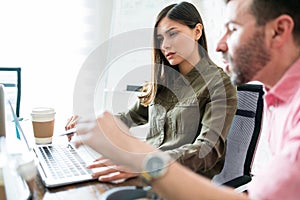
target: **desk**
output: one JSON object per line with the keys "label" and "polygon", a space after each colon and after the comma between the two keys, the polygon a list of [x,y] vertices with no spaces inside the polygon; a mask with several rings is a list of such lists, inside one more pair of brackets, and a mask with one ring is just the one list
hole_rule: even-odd
{"label": "desk", "polygon": [[57,199],[68,200],[74,200],[79,199],[77,200],[85,199],[92,200],[97,199],[97,200],[101,199],[101,194],[102,194],[106,191],[111,188],[123,186],[142,186],[144,185],[142,181],[138,178],[136,178],[130,179],[122,183],[118,184],[102,183],[98,181],[92,181],[81,183],[55,188],[45,188],[38,176],[36,182],[36,189],[34,195],[34,199],[42,200],[53,200]]}
{"label": "desk", "polygon": [[[79,199],[87,199],[91,200],[96,199],[101,199],[101,195],[107,190],[115,187],[126,186],[144,186],[143,181],[139,178],[134,178],[118,184],[100,182],[96,180],[64,186],[59,187],[55,188],[46,188],[43,184],[38,174],[35,181],[35,186],[33,194],[33,200],[48,200],[59,199],[66,200],[70,199],[74,200]],[[34,141],[31,122],[28,120],[21,123],[22,128],[27,136],[28,142],[32,145]],[[67,136],[61,137],[53,137],[53,143],[67,142]],[[9,132],[12,133],[15,131],[13,122],[11,127],[10,125]],[[7,135],[8,140],[10,136]],[[15,134],[11,134],[12,136]]]}

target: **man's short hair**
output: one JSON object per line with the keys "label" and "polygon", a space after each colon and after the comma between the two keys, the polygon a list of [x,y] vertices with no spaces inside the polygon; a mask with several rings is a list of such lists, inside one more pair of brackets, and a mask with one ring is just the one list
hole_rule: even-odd
{"label": "man's short hair", "polygon": [[[249,8],[250,13],[255,17],[257,26],[258,25],[264,25],[270,21],[284,14],[288,15],[293,19],[294,23],[293,36],[295,41],[299,46],[300,44],[300,14],[299,9],[300,11],[300,5],[299,0],[252,0],[252,1]],[[226,5],[227,4],[231,1],[235,1],[233,0],[225,0]]]}

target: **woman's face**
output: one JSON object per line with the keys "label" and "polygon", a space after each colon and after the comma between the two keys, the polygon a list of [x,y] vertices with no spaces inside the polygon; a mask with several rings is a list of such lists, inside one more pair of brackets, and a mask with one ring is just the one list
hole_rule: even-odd
{"label": "woman's face", "polygon": [[198,51],[198,45],[197,40],[201,37],[202,31],[202,25],[199,23],[196,27],[192,29],[185,25],[178,22],[165,17],[159,23],[157,29],[157,40],[161,51],[165,57],[171,65],[177,65],[181,66],[186,65],[190,66],[191,65],[195,65],[200,59]]}

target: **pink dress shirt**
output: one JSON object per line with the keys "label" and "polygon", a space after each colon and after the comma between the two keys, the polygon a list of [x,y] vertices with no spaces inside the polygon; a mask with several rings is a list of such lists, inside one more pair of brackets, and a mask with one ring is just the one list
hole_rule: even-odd
{"label": "pink dress shirt", "polygon": [[300,59],[298,59],[288,70],[276,85],[267,92],[265,96],[265,119],[264,123],[267,123],[267,130],[266,132],[271,152],[273,156],[270,161],[253,179],[249,187],[249,194],[251,198],[262,200],[300,200]]}

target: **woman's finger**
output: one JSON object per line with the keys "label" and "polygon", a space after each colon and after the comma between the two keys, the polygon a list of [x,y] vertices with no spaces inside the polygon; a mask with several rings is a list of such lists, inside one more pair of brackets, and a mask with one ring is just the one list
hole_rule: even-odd
{"label": "woman's finger", "polygon": [[67,120],[67,122],[65,126],[65,130],[68,130],[75,127],[78,119],[80,117],[77,115],[75,115],[71,117]]}

